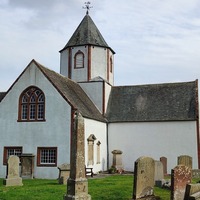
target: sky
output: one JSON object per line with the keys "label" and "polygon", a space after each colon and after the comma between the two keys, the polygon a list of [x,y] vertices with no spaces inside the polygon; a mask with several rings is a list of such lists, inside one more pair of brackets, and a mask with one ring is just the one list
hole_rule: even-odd
{"label": "sky", "polygon": [[[115,85],[133,85],[193,81],[200,78],[200,0],[126,0],[122,1],[114,0],[91,0],[91,7],[89,14],[105,39],[109,46],[116,52],[114,60]],[[87,12],[83,9],[85,0],[0,0],[0,92],[7,91],[12,84],[22,72],[32,59],[34,59],[43,65],[57,72],[60,70],[60,56],[59,51],[64,47]]]}

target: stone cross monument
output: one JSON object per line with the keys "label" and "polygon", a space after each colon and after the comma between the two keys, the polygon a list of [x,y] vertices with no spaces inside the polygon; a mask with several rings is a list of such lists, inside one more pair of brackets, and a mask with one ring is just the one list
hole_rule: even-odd
{"label": "stone cross monument", "polygon": [[87,179],[85,173],[85,147],[84,149],[85,143],[84,122],[84,120],[81,114],[77,112],[75,112],[73,122],[73,128],[71,138],[71,142],[70,169],[70,176],[67,182],[67,193],[64,197],[64,200],[80,200],[78,199],[85,200],[91,200],[91,196],[88,193],[88,184]]}

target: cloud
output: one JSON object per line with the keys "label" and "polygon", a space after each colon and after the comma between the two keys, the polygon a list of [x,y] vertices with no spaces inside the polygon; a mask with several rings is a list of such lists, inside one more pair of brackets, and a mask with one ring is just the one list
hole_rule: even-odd
{"label": "cloud", "polygon": [[[92,7],[90,11],[90,15],[102,34],[109,46],[116,52],[115,59],[115,81],[116,85],[133,84],[153,83],[160,82],[170,82],[176,80],[184,81],[193,80],[200,77],[200,71],[198,70],[200,63],[199,47],[200,45],[200,0],[164,0],[128,0],[124,2],[117,2],[113,0],[92,1]],[[59,71],[59,55],[58,51],[63,48],[75,30],[85,14],[86,10],[82,9],[85,1],[81,0],[39,0],[0,0],[0,23],[1,37],[0,42],[2,47],[0,51],[1,59],[0,67],[1,71],[0,80],[0,91],[9,87],[7,83],[8,79],[13,81],[33,58],[55,71]],[[11,70],[13,73],[11,78],[10,74]]]}

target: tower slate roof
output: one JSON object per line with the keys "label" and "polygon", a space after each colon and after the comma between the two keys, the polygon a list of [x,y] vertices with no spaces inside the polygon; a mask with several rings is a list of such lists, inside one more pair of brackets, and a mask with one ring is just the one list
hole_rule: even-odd
{"label": "tower slate roof", "polygon": [[106,116],[109,122],[129,122],[162,121],[173,121],[196,120],[198,117],[198,107],[197,84],[197,80],[192,82],[173,83],[159,84],[142,85],[134,86],[118,86],[112,88],[109,100],[108,105]]}
{"label": "tower slate roof", "polygon": [[90,14],[86,14],[85,16],[77,28],[68,42],[65,46],[60,52],[69,47],[78,46],[91,45],[103,47],[109,48],[113,53],[115,53],[108,45],[101,34],[97,27],[90,16],[88,15]]}

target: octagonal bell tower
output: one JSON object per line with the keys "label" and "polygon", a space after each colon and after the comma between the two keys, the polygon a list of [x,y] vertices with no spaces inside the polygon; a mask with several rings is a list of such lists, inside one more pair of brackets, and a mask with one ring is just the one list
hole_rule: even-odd
{"label": "octagonal bell tower", "polygon": [[88,82],[99,77],[100,77],[112,86],[114,83],[114,56],[115,52],[110,48],[104,39],[100,32],[87,12],[83,19],[68,42],[60,52],[60,73],[65,76],[77,82]]}

